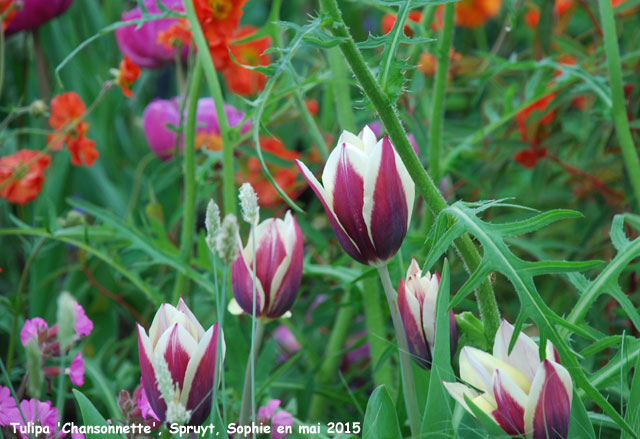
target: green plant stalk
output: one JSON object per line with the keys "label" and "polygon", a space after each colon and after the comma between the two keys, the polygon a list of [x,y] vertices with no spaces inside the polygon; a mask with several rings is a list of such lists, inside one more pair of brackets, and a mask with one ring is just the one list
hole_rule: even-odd
{"label": "green plant stalk", "polygon": [[610,1],[606,0],[598,0],[604,39],[604,45],[608,66],[611,94],[613,119],[625,164],[636,199],[636,209],[640,208],[640,161],[630,131],[625,106],[622,83],[621,65],[614,16]]}
{"label": "green plant stalk", "polygon": [[296,87],[293,93],[295,102],[302,119],[306,126],[312,139],[317,145],[322,157],[326,160],[329,154],[325,140],[319,128],[304,102],[300,88]]}
{"label": "green plant stalk", "polygon": [[[198,95],[202,82],[203,76],[202,61],[198,58],[195,64],[190,90],[189,89],[187,116],[184,141],[184,162],[183,167],[184,191],[183,215],[180,242],[181,247],[180,252],[180,259],[188,264],[193,250],[193,242],[196,202],[195,156],[195,142],[196,116],[198,99]],[[179,296],[187,290],[188,282],[186,275],[182,272],[178,272],[174,286],[171,304],[177,302]]]}
{"label": "green plant stalk", "polygon": [[218,76],[211,57],[208,44],[205,38],[197,18],[193,4],[193,0],[184,1],[185,10],[192,34],[198,50],[197,55],[201,61],[205,76],[209,86],[211,95],[214,101],[222,143],[223,155],[223,205],[225,214],[236,214],[233,145],[230,140],[229,135],[229,126],[224,106],[224,102]]}
{"label": "green plant stalk", "polygon": [[[424,198],[432,212],[436,215],[448,206],[446,202],[416,156],[397,115],[387,96],[378,85],[343,21],[336,0],[320,0],[321,8],[333,24],[330,28],[334,35],[344,37],[345,41],[339,46],[357,79],[378,113],[397,151],[404,163],[419,192]],[[489,340],[493,340],[495,334],[500,324],[500,315],[490,281],[486,279],[476,290],[476,297],[485,332]],[[454,243],[463,260],[468,271],[473,272],[481,261],[481,256],[468,235],[457,239]]]}
{"label": "green plant stalk", "polygon": [[266,324],[264,319],[260,318],[257,322],[256,329],[253,339],[252,348],[248,360],[245,376],[242,401],[240,415],[238,425],[248,425],[249,418],[255,416],[252,409],[252,388],[251,384],[252,374],[254,373],[255,363],[254,359],[257,357],[262,341]]}
{"label": "green plant stalk", "polygon": [[367,332],[367,338],[370,346],[371,366],[375,387],[385,385],[395,401],[396,388],[393,382],[393,376],[390,362],[386,360],[384,364],[379,363],[389,345],[386,328],[378,282],[374,277],[368,277],[362,280],[363,302]]}
{"label": "green plant stalk", "polygon": [[389,274],[387,265],[385,264],[377,268],[383,287],[390,311],[398,345],[402,376],[403,390],[404,399],[410,426],[412,437],[418,437],[420,432],[421,424],[421,418],[418,406],[415,383],[413,373],[411,360],[403,324],[400,318],[397,302],[397,294],[393,287]]}
{"label": "green plant stalk", "polygon": [[437,51],[437,64],[432,103],[431,116],[431,126],[429,140],[429,152],[428,156],[429,164],[429,170],[432,178],[435,182],[439,182],[441,177],[440,158],[442,139],[442,131],[445,107],[445,91],[448,79],[449,59],[449,53],[453,36],[455,3],[449,3],[445,5],[443,21],[443,27],[440,36],[440,40]]}
{"label": "green plant stalk", "polygon": [[[325,357],[316,376],[315,385],[315,389],[325,386],[330,385],[337,373],[338,366],[342,356],[343,347],[347,336],[349,327],[353,319],[355,310],[351,303],[351,296],[348,291],[344,296],[337,314],[328,342],[325,353]],[[309,415],[309,419],[316,421],[320,421],[323,417],[326,410],[327,400],[325,396],[321,395],[316,392],[312,398]]]}
{"label": "green plant stalk", "polygon": [[335,79],[331,82],[332,92],[335,99],[336,109],[339,125],[343,129],[352,132],[356,132],[356,125],[351,103],[350,92],[347,73],[340,51],[336,46],[327,50],[327,57],[330,69]]}

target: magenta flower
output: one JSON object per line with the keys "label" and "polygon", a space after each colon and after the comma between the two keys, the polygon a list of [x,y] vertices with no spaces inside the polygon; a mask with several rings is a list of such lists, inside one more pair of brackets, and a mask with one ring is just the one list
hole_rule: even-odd
{"label": "magenta flower", "polygon": [[39,343],[42,338],[42,340],[46,339],[48,328],[48,324],[41,317],[36,317],[25,321],[24,325],[20,333],[20,338],[22,345],[26,347],[27,343],[32,339]]}
{"label": "magenta flower", "polygon": [[541,361],[537,344],[523,333],[519,334],[513,349],[509,355],[509,344],[515,328],[504,319],[495,337],[493,355],[468,346],[463,347],[460,356],[460,375],[462,380],[473,388],[461,383],[444,383],[450,394],[466,409],[471,412],[464,398],[466,396],[483,411],[492,417],[499,426],[509,435],[535,439],[544,438],[565,439],[568,435],[573,388],[570,374],[559,362],[558,356],[552,344],[548,342],[545,350],[546,359]]}
{"label": "magenta flower", "polygon": [[80,337],[85,337],[89,335],[92,331],[93,327],[93,322],[87,317],[83,307],[76,302],[75,307],[76,314],[75,319],[75,330],[76,334]]}
{"label": "magenta flower", "polygon": [[[431,369],[432,351],[435,341],[435,315],[437,298],[440,280],[436,272],[433,276],[427,271],[424,276],[416,260],[412,258],[411,264],[407,272],[406,279],[401,279],[398,290],[398,307],[406,336],[409,350],[417,364],[426,369]],[[457,347],[457,325],[453,311],[451,309],[449,314],[450,326],[450,342],[451,356],[455,354]]]}
{"label": "magenta flower", "polygon": [[218,323],[205,331],[181,297],[177,307],[164,303],[157,312],[150,327],[148,337],[142,326],[138,325],[138,343],[141,374],[146,396],[153,411],[162,423],[166,419],[167,405],[161,395],[156,374],[158,357],[163,357],[167,364],[174,386],[177,385],[176,400],[193,413],[188,425],[201,425],[211,411],[211,396],[214,386],[214,369],[222,364],[225,349],[224,339],[221,348],[221,356],[217,360],[218,338]]}
{"label": "magenta flower", "polygon": [[274,330],[273,335],[276,340],[278,346],[282,352],[278,360],[279,363],[286,361],[289,357],[297,352],[302,348],[295,336],[287,326],[283,324],[281,324]]}
{"label": "magenta flower", "polygon": [[0,426],[4,426],[8,425],[12,422],[16,422],[16,420],[20,419],[20,414],[15,401],[11,394],[10,389],[6,387],[0,386]]}
{"label": "magenta flower", "polygon": [[322,176],[322,185],[302,162],[297,161],[299,167],[307,181],[322,203],[338,239],[344,250],[355,260],[364,264],[376,266],[382,265],[397,253],[408,230],[415,193],[415,186],[399,156],[386,136],[378,142],[370,127],[366,126],[358,136],[346,131],[342,133],[337,145],[331,153],[325,165]]}
{"label": "magenta flower", "polygon": [[[145,108],[142,118],[143,130],[152,151],[162,160],[166,160],[172,157],[176,146],[177,130],[180,124],[180,102],[177,97],[169,100],[155,99]],[[220,132],[214,104],[212,98],[201,98],[198,102],[196,117],[196,146],[212,149],[220,149],[222,145],[220,138]],[[244,113],[232,106],[225,104],[225,111],[230,128],[237,126],[244,120]],[[241,126],[241,134],[245,134],[251,127],[250,121]],[[179,148],[183,148],[183,137],[179,141]],[[186,119],[186,110],[183,117],[183,123]]]}
{"label": "magenta flower", "polygon": [[283,427],[293,426],[294,422],[293,418],[291,414],[283,410],[276,411],[280,405],[281,401],[277,399],[272,399],[264,406],[258,408],[257,418],[258,422],[266,425],[270,423],[272,428],[271,433],[271,439],[281,439],[287,435],[283,432],[278,433],[278,427]]}
{"label": "magenta flower", "polygon": [[12,34],[24,30],[32,30],[41,26],[50,20],[64,13],[69,7],[73,0],[22,0],[22,7],[10,22],[6,30],[6,34]]}
{"label": "magenta flower", "polygon": [[[48,401],[43,402],[36,399],[32,399],[28,400],[23,400],[20,404],[20,408],[28,425],[38,425],[44,427],[48,427],[50,432],[47,436],[47,438],[51,438],[55,437],[57,422],[57,409]],[[29,439],[29,434],[18,431],[19,436],[23,439]],[[24,426],[21,415],[12,421],[14,422],[18,421],[20,425]]]}
{"label": "magenta flower", "polygon": [[[162,43],[158,42],[159,34],[178,22],[178,18],[164,18],[147,22],[137,29],[137,25],[125,26],[115,30],[116,41],[122,53],[127,56],[138,66],[146,68],[156,68],[175,60],[175,49],[168,48]],[[137,7],[122,14],[122,21],[129,21],[141,18],[142,14],[140,8]],[[162,0],[163,4],[170,10],[184,12],[182,0]],[[148,12],[153,15],[161,14],[155,0],[143,0]],[[187,46],[182,48],[180,55],[183,60],[188,56],[189,47]]]}
{"label": "magenta flower", "polygon": [[158,417],[153,411],[151,407],[148,399],[144,390],[144,386],[141,377],[140,382],[140,386],[136,389],[135,400],[137,405],[140,410],[140,413],[143,419],[146,420],[150,418],[159,421]]}
{"label": "magenta flower", "polygon": [[[296,299],[302,276],[303,260],[303,240],[301,231],[293,215],[287,210],[284,220],[273,218],[268,219],[262,222],[254,229],[256,248],[256,277],[258,281],[256,287],[256,315],[271,318],[277,318],[289,311]],[[249,236],[247,246],[241,250],[232,265],[232,289],[235,300],[244,313],[251,315],[253,310],[253,252],[252,247],[253,237]]]}
{"label": "magenta flower", "polygon": [[84,372],[85,374],[84,365],[84,361],[81,353],[77,353],[74,357],[70,365],[69,371],[70,379],[73,384],[77,386],[84,386]]}

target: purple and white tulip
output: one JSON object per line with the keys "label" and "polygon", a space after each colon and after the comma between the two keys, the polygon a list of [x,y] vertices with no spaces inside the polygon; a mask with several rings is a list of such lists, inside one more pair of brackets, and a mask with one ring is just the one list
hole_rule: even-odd
{"label": "purple and white tulip", "polygon": [[[421,268],[413,257],[405,279],[400,280],[398,291],[398,306],[408,345],[409,350],[417,364],[426,369],[431,369],[432,351],[435,341],[436,315],[435,316],[440,279],[436,272],[433,276],[427,271],[423,276]],[[450,324],[450,340],[451,356],[455,354],[458,340],[457,325],[452,309],[449,314]]]}
{"label": "purple and white tulip", "polygon": [[460,383],[444,383],[450,394],[466,409],[471,412],[464,399],[465,395],[476,405],[494,419],[497,424],[509,435],[537,439],[565,439],[568,435],[573,388],[570,374],[559,362],[557,352],[551,343],[547,342],[545,360],[541,361],[536,343],[523,333],[519,334],[512,352],[508,355],[508,348],[514,329],[509,323],[503,320],[496,336],[492,355],[471,347],[463,347],[460,357],[460,371],[461,379],[479,391]]}
{"label": "purple and white tulip", "polygon": [[205,331],[181,297],[176,308],[168,303],[163,303],[155,315],[148,336],[142,326],[138,325],[138,343],[141,374],[144,390],[153,411],[162,423],[166,418],[167,405],[162,397],[157,382],[157,357],[162,356],[166,362],[174,384],[177,388],[176,397],[179,403],[192,412],[189,425],[201,425],[211,411],[211,394],[217,383],[214,383],[214,369],[222,364],[225,350],[224,339],[220,348],[220,359],[217,359],[218,345],[218,327],[217,323]]}
{"label": "purple and white tulip", "polygon": [[[262,222],[251,232],[255,234],[256,271],[255,276],[257,280],[256,291],[256,316],[270,318],[277,318],[289,311],[296,299],[302,276],[303,260],[303,240],[301,231],[293,215],[288,211],[283,219],[270,218]],[[248,244],[244,249],[240,249],[237,257],[232,266],[232,289],[235,300],[244,313],[252,315],[253,309],[253,238],[249,235]]]}
{"label": "purple and white tulip", "polygon": [[322,203],[328,216],[338,240],[346,252],[358,262],[374,266],[382,265],[392,258],[398,250],[408,230],[415,194],[415,186],[394,147],[386,136],[378,141],[370,128],[366,125],[358,136],[346,131],[342,133],[337,145],[331,153],[324,167],[321,184],[302,162],[297,161],[299,167],[307,181]]}

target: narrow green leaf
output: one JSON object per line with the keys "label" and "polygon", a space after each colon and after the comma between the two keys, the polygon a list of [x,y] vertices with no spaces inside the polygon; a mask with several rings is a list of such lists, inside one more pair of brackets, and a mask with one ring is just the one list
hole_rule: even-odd
{"label": "narrow green leaf", "polygon": [[[82,415],[84,426],[91,426],[100,427],[109,425],[104,418],[87,398],[84,394],[76,389],[73,389],[73,393]],[[112,435],[100,433],[100,434],[87,433],[86,435],[87,439],[125,439],[121,436],[113,434]]]}
{"label": "narrow green leaf", "polygon": [[363,439],[398,439],[402,438],[397,416],[396,409],[385,386],[382,385],[375,389],[368,401],[363,424]]}

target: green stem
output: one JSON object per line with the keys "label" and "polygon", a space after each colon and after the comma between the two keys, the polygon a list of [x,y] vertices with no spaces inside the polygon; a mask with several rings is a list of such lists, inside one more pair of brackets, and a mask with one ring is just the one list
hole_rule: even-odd
{"label": "green stem", "polygon": [[[321,7],[328,17],[333,26],[329,28],[335,35],[346,38],[339,47],[364,91],[371,101],[386,129],[399,155],[403,161],[419,192],[425,199],[435,216],[447,207],[447,203],[439,192],[433,181],[422,166],[409,141],[398,117],[386,94],[381,89],[374,78],[342,19],[336,0],[320,0]],[[480,313],[488,339],[492,340],[500,324],[500,315],[491,284],[487,278],[476,290],[476,297]],[[454,243],[462,258],[468,271],[473,273],[481,259],[477,249],[467,234],[457,239]]]}
{"label": "green stem", "polygon": [[636,208],[640,207],[640,161],[630,131],[626,111],[622,83],[621,65],[614,16],[610,0],[599,0],[599,5],[604,41],[604,45],[607,59],[610,82],[613,120],[622,151],[624,161],[636,199]]}
{"label": "green stem", "polygon": [[428,157],[431,176],[436,183],[441,179],[440,161],[440,154],[442,139],[442,130],[445,108],[445,90],[448,77],[449,59],[449,55],[453,33],[454,25],[453,26],[455,5],[454,3],[445,4],[443,23],[437,54],[437,66],[434,87],[431,116],[431,125],[429,145],[429,153]]}
{"label": "green stem", "polygon": [[[354,313],[354,308],[351,303],[350,293],[348,291],[344,296],[339,308],[333,328],[326,347],[325,357],[316,376],[315,387],[317,389],[330,385],[336,376],[339,363],[342,357],[343,348],[348,332],[349,327],[353,319]],[[323,419],[328,401],[326,397],[316,392],[312,399],[309,415],[310,420],[317,422]]]}
{"label": "green stem", "polygon": [[314,119],[307,108],[303,99],[300,87],[296,87],[293,93],[296,105],[304,123],[306,125],[313,142],[315,142],[322,156],[326,160],[328,157],[328,151],[324,137]]}
{"label": "green stem", "polygon": [[224,106],[224,102],[218,76],[211,57],[208,44],[205,38],[197,18],[193,4],[193,0],[184,1],[185,10],[193,37],[197,47],[197,55],[201,62],[210,90],[211,95],[214,101],[223,149],[223,202],[225,214],[236,213],[234,174],[234,168],[233,145],[230,140],[229,135],[229,126]]}
{"label": "green stem", "polygon": [[[198,100],[198,95],[202,82],[203,76],[202,61],[198,58],[195,64],[190,91],[189,89],[187,116],[184,141],[184,167],[183,171],[184,181],[184,196],[182,225],[180,242],[181,246],[180,259],[188,264],[193,250],[193,240],[196,204],[195,154],[195,144],[196,116]],[[176,303],[180,295],[184,293],[188,284],[187,276],[183,273],[179,271],[175,282],[172,299],[172,303]]]}
{"label": "green stem", "polygon": [[342,57],[338,48],[334,47],[327,50],[327,56],[330,68],[334,79],[331,81],[332,93],[335,99],[337,116],[341,129],[356,133],[356,126],[351,101],[348,75]]}
{"label": "green stem", "polygon": [[386,351],[389,344],[387,339],[386,322],[383,311],[378,283],[374,277],[368,277],[362,280],[363,292],[363,302],[367,332],[367,337],[370,348],[371,366],[375,387],[385,384],[395,401],[395,395],[392,371],[390,362],[386,360],[384,364],[379,364]]}
{"label": "green stem", "polygon": [[397,295],[392,285],[387,266],[386,264],[377,268],[384,289],[392,319],[397,340],[401,367],[404,398],[408,416],[412,437],[418,437],[421,425],[421,419],[418,406],[416,391],[410,355],[402,321],[401,321],[397,304]]}
{"label": "green stem", "polygon": [[248,360],[245,375],[243,394],[240,415],[238,425],[248,425],[249,418],[256,415],[254,414],[252,408],[252,393],[251,378],[254,371],[255,363],[255,359],[260,348],[264,333],[266,322],[264,319],[260,318],[257,322],[255,335],[252,339],[252,348]]}

